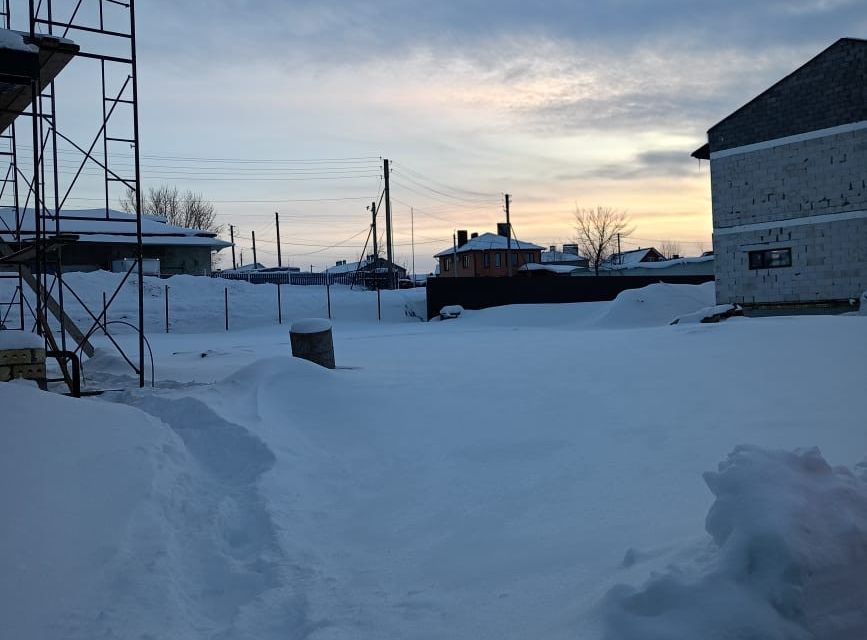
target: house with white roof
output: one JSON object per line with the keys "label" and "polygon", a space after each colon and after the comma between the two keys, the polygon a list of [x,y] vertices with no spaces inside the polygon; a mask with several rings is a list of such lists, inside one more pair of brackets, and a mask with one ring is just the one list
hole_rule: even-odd
{"label": "house with white roof", "polygon": [[[61,236],[65,239],[60,257],[63,271],[76,271],[111,270],[114,262],[135,259],[137,249],[136,216],[117,210],[92,209],[88,210],[62,210],[60,218],[56,220],[50,213],[41,219],[46,237]],[[218,238],[215,232],[182,227],[170,224],[161,216],[143,215],[141,222],[144,260],[159,260],[159,273],[166,275],[184,274],[197,275],[209,275],[212,268],[212,253],[233,245]],[[24,249],[35,237],[35,217],[32,208],[17,214],[14,208],[3,206],[0,210],[0,241]]]}
{"label": "house with white roof", "polygon": [[[543,247],[535,244],[508,238],[508,227],[502,223],[498,229],[501,233],[473,233],[469,238],[465,230],[458,231],[455,245],[436,254],[439,264],[439,277],[503,277],[516,272],[524,265],[532,263],[540,263]],[[507,262],[507,254],[511,254],[511,269]]]}
{"label": "house with white roof", "polygon": [[635,266],[641,263],[647,263],[664,261],[665,259],[661,252],[652,247],[647,247],[613,254],[606,260],[602,263],[601,268],[612,269]]}

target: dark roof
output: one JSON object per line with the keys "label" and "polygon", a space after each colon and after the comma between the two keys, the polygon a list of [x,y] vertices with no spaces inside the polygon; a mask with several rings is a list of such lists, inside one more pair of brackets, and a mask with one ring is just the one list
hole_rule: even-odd
{"label": "dark roof", "polygon": [[711,152],[855,122],[867,120],[867,39],[845,37],[840,39],[708,129],[708,147],[701,147],[692,153],[693,157],[708,159]]}

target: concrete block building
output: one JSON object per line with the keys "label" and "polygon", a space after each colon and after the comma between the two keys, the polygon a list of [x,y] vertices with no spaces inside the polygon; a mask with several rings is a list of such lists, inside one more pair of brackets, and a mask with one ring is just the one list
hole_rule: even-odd
{"label": "concrete block building", "polygon": [[708,143],[691,155],[710,161],[717,302],[761,306],[819,304],[824,305],[845,304],[867,289],[867,40],[844,37],[708,130]]}

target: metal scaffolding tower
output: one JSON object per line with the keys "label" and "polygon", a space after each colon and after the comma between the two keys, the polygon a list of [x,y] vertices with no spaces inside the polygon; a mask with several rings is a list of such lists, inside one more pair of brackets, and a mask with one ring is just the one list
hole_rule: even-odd
{"label": "metal scaffolding tower", "polygon": [[[140,146],[134,0],[27,0],[26,25],[11,11],[10,0],[2,0],[2,27],[19,30],[31,53],[8,52],[0,61],[0,206],[15,213],[5,218],[15,223],[0,230],[0,277],[18,277],[12,300],[0,301],[0,326],[15,317],[20,328],[33,327],[45,340],[47,354],[57,360],[65,382],[73,389],[73,369],[82,355],[94,355],[90,339],[97,331],[104,334],[138,376],[140,387],[145,384]],[[92,195],[98,179],[104,211],[95,210],[91,219],[106,223],[121,222],[110,215],[110,199],[125,196],[135,205],[135,259],[101,309],[92,310],[63,277],[63,247],[78,239],[63,232],[65,219],[83,220],[81,215],[65,216],[69,201],[91,198],[77,196],[82,190]],[[107,310],[129,280],[134,279],[137,289],[137,324],[121,321],[107,322]],[[110,329],[119,323],[135,329],[138,347],[124,349]],[[89,326],[81,330],[67,315],[64,302],[72,298],[86,311]],[[74,91],[68,91],[54,78],[68,65],[65,77],[74,73]],[[80,104],[88,91],[95,99],[98,85],[101,106],[82,109]],[[66,104],[75,103],[68,119],[63,121]]]}

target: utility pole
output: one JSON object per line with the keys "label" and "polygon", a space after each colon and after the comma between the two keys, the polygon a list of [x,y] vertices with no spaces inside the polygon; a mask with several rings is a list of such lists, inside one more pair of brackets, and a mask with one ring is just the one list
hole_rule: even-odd
{"label": "utility pole", "polygon": [[279,213],[275,211],[275,218],[277,241],[277,249],[278,263],[278,267],[282,267],[282,259],[280,239],[280,234]]}
{"label": "utility pole", "polygon": [[412,276],[413,284],[415,284],[415,260],[414,237],[414,210],[411,206],[411,236],[412,258]]}
{"label": "utility pole", "polygon": [[[376,203],[372,201],[371,207],[372,219],[371,228],[372,226],[373,244],[373,253],[375,262],[378,258],[378,245],[377,234],[376,211]],[[362,256],[363,260],[367,256]]]}
{"label": "utility pole", "polygon": [[252,232],[251,230],[252,240],[252,246],[254,262],[254,268],[257,263],[258,263],[257,258],[256,247],[255,230],[253,230]]}
{"label": "utility pole", "polygon": [[244,266],[243,251],[242,249],[240,252],[240,266]]}
{"label": "utility pole", "polygon": [[392,220],[391,215],[389,159],[383,159],[384,181],[384,195],[386,211],[386,248],[388,264],[389,282],[389,289],[394,288],[393,253]]}
{"label": "utility pole", "polygon": [[511,237],[512,233],[510,219],[510,195],[505,193],[505,208],[507,231],[507,248],[506,252],[507,270],[508,277],[512,277],[511,241]]}
{"label": "utility pole", "polygon": [[[379,280],[378,274],[375,270],[378,264],[378,244],[377,235],[376,212],[376,202],[374,201],[371,205],[372,222],[371,224],[373,239],[374,270],[373,272],[377,295],[377,312],[378,320],[381,320],[381,302]],[[367,256],[362,256],[363,260]]]}
{"label": "utility pole", "polygon": [[617,250],[618,254],[617,261],[618,265],[622,265],[621,241],[621,234],[617,232]]}
{"label": "utility pole", "polygon": [[230,225],[230,235],[232,254],[232,261],[233,269],[237,269],[235,249],[234,234],[234,225]]}

